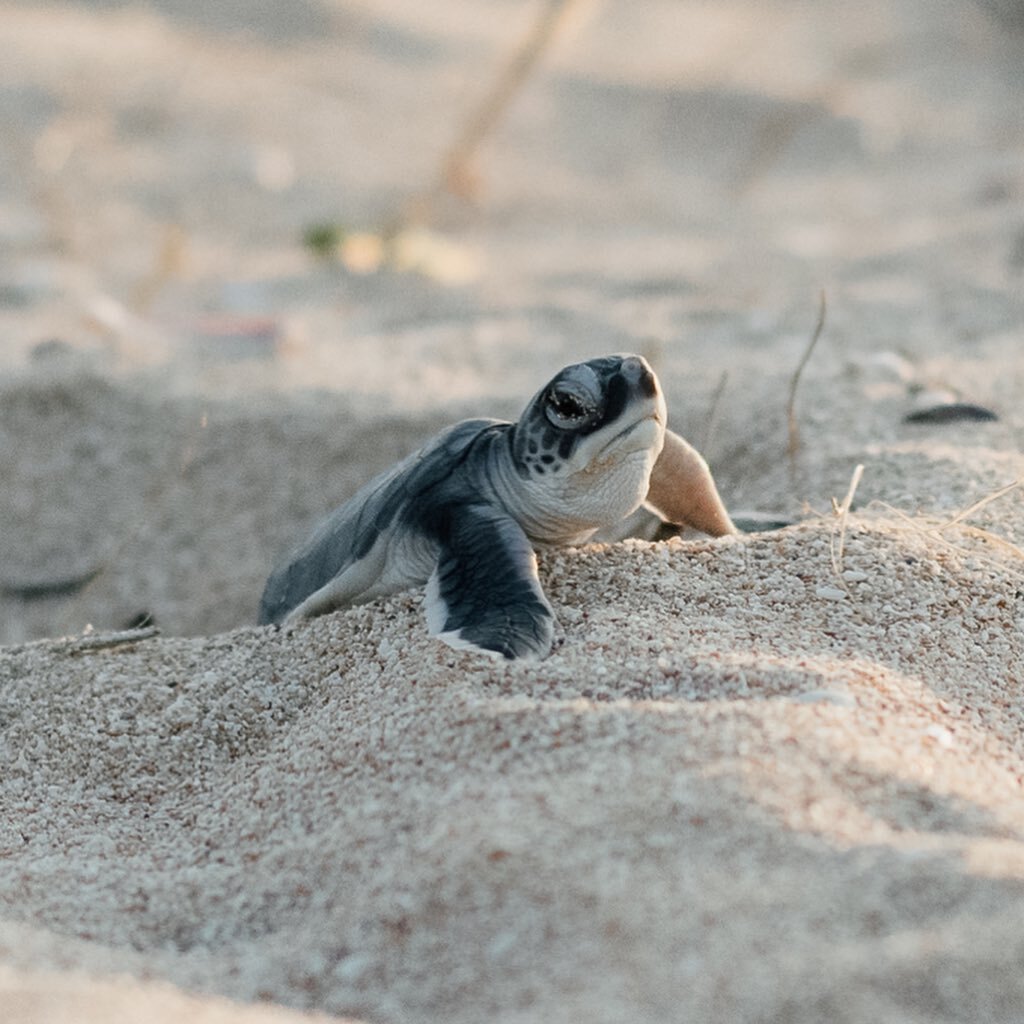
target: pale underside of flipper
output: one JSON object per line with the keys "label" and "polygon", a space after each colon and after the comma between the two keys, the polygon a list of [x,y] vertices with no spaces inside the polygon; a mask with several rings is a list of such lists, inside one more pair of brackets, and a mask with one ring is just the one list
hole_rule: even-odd
{"label": "pale underside of flipper", "polygon": [[489,505],[476,504],[446,509],[438,563],[426,586],[425,607],[429,632],[455,648],[470,649],[506,658],[544,658],[550,651],[554,630],[554,614],[539,584],[535,553],[522,528],[506,513]]}
{"label": "pale underside of flipper", "polygon": [[670,431],[666,431],[664,445],[652,471],[645,505],[655,510],[668,522],[682,526],[688,526],[714,537],[736,534],[738,530],[732,521],[718,493],[713,477],[703,457],[684,439]]}

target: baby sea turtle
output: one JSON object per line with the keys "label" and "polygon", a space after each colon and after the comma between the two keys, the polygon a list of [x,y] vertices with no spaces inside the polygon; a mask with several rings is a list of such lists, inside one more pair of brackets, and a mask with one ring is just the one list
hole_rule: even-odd
{"label": "baby sea turtle", "polygon": [[656,376],[642,356],[628,355],[594,359],[564,368],[532,398],[517,423],[473,418],[450,427],[390,470],[370,482],[320,524],[309,539],[268,580],[261,602],[260,623],[292,622],[426,583],[425,611],[430,632],[453,647],[472,649],[506,657],[545,657],[553,644],[554,613],[539,583],[534,546],[582,544],[601,529],[615,526],[645,503],[666,520],[717,536],[736,532],[703,459],[685,440],[666,430],[666,407]]}

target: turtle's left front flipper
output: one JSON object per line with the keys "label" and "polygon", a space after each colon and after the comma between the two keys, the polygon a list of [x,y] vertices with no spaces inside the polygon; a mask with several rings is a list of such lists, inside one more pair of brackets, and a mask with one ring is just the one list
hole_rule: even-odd
{"label": "turtle's left front flipper", "polygon": [[713,478],[705,460],[689,443],[666,429],[664,447],[652,470],[646,504],[652,507],[666,520],[677,525],[688,526],[714,537],[738,533],[719,495]]}
{"label": "turtle's left front flipper", "polygon": [[485,504],[446,506],[438,528],[439,561],[427,584],[425,604],[429,632],[453,647],[473,649],[510,659],[522,657],[542,658],[550,652],[554,628],[554,614],[541,588],[534,551],[523,530],[510,516]]}

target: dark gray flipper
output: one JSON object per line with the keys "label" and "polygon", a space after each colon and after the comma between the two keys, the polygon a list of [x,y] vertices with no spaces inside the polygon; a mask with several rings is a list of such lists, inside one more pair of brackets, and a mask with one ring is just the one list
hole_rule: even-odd
{"label": "dark gray flipper", "polygon": [[490,505],[476,504],[465,506],[450,506],[444,510],[438,536],[441,548],[438,564],[427,584],[425,607],[429,631],[453,647],[474,649],[509,658],[526,657],[542,658],[549,653],[553,639],[554,615],[538,580],[534,551],[522,529],[510,516]]}
{"label": "dark gray flipper", "polygon": [[425,581],[429,568],[418,574],[419,566],[410,566],[409,578],[404,578],[397,567],[388,586],[379,583],[387,568],[387,546],[380,543],[382,538],[408,526],[395,526],[396,517],[414,517],[429,491],[450,476],[466,456],[474,441],[493,427],[503,427],[499,420],[473,419],[456,424],[384,474],[370,481],[353,497],[323,520],[309,539],[270,575],[263,593],[258,621],[262,624],[277,623],[290,616],[308,617],[363,601]]}

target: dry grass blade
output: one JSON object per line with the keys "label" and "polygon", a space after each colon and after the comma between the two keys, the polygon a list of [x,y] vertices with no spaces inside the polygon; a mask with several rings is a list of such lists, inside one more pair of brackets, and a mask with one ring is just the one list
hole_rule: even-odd
{"label": "dry grass blade", "polygon": [[71,654],[80,654],[108,650],[112,648],[135,644],[159,636],[161,631],[158,627],[148,626],[134,629],[130,629],[99,634],[88,633],[80,637],[73,638],[69,642],[69,650]]}
{"label": "dry grass blade", "polygon": [[1024,476],[989,494],[957,514],[938,529],[943,530],[959,524],[972,516],[983,508],[1024,485]]}
{"label": "dry grass blade", "polygon": [[830,543],[832,568],[835,575],[841,579],[845,544],[845,537],[849,512],[864,471],[864,465],[858,464],[853,472],[848,490],[837,510],[838,519],[837,528],[833,533]]}
{"label": "dry grass blade", "polygon": [[426,225],[433,219],[434,209],[439,198],[446,190],[461,194],[472,179],[471,165],[477,149],[499,121],[510,102],[523,86],[547,50],[572,9],[579,6],[582,0],[548,0],[529,32],[500,72],[481,101],[464,123],[454,141],[444,153],[437,180],[421,194],[411,199],[398,219],[382,232],[388,240],[412,224]]}
{"label": "dry grass blade", "polygon": [[824,288],[821,293],[818,319],[810,341],[792,377],[787,405],[788,442],[787,451],[793,468],[795,468],[795,458],[800,446],[799,432],[795,414],[795,400],[801,376],[817,344],[822,333],[826,317],[826,296]]}
{"label": "dry grass blade", "polygon": [[729,380],[729,371],[724,369],[713,393],[699,450],[707,458],[717,424],[718,415],[721,401]]}
{"label": "dry grass blade", "polygon": [[[1024,549],[1004,538],[986,529],[965,524],[958,524],[959,531],[982,540],[987,543],[1006,551],[1024,562]],[[947,526],[943,526],[934,531],[938,534]],[[1016,575],[1023,575],[1018,571]]]}
{"label": "dry grass blade", "polygon": [[[1021,485],[1024,481],[1020,480],[1001,488],[965,509],[949,520],[942,522],[927,521],[923,523],[899,509],[885,502],[873,501],[869,507],[882,510],[896,517],[908,530],[937,542],[945,549],[962,555],[966,552],[944,536],[944,532],[955,526],[961,532],[1007,552],[1024,563],[1024,549],[1004,538],[985,529],[965,524],[964,519],[986,505]],[[971,552],[972,556],[991,567],[1024,579],[1024,572],[1010,568],[1005,563]]]}
{"label": "dry grass blade", "polygon": [[187,264],[188,237],[183,227],[176,223],[169,223],[163,228],[158,244],[154,266],[133,288],[129,306],[135,313],[145,314],[150,311],[157,297],[168,284],[174,280],[182,277]]}

